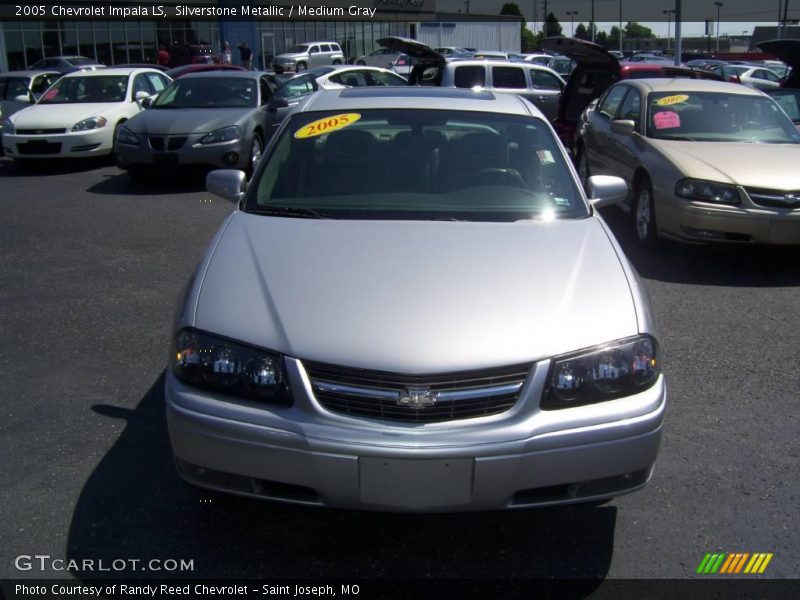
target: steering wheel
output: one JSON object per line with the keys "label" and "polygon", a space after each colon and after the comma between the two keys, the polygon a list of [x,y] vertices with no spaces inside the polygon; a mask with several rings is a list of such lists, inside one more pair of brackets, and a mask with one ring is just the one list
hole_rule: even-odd
{"label": "steering wheel", "polygon": [[518,170],[507,168],[485,168],[478,171],[468,182],[466,187],[471,187],[485,185],[496,185],[511,187],[515,187],[525,189],[529,189]]}

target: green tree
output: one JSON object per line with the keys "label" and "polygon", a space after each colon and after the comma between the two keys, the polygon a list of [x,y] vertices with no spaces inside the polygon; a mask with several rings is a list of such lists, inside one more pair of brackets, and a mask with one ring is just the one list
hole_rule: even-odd
{"label": "green tree", "polygon": [[552,12],[547,14],[544,24],[544,37],[563,36],[563,31],[561,26],[558,20]]}
{"label": "green tree", "polygon": [[609,43],[608,34],[604,31],[598,31],[595,36],[595,43],[600,45],[605,48],[609,48]]}
{"label": "green tree", "polygon": [[612,27],[608,36],[608,43],[610,48],[615,49],[619,49],[619,43],[620,29],[616,26],[612,26]]}
{"label": "green tree", "polygon": [[533,33],[527,28],[525,20],[517,4],[515,3],[504,3],[499,14],[504,15],[519,16],[521,27],[520,37],[521,43],[521,52],[531,52],[536,49],[536,45],[537,41]]}
{"label": "green tree", "polygon": [[579,24],[575,29],[574,37],[578,39],[589,40],[591,36],[588,29],[583,23],[579,23]]}
{"label": "green tree", "polygon": [[656,37],[654,33],[650,28],[635,22],[628,22],[624,29],[624,34],[626,38],[645,39],[654,38]]}

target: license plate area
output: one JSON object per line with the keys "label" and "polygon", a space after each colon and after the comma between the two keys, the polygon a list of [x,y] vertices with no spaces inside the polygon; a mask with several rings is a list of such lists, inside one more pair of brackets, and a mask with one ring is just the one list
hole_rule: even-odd
{"label": "license plate area", "polygon": [[158,153],[153,156],[154,165],[159,166],[176,166],[178,163],[178,159],[177,154],[171,153]]}
{"label": "license plate area", "polygon": [[362,502],[380,506],[425,510],[467,504],[471,500],[474,459],[404,459],[360,457],[359,462],[360,488],[360,498]]}
{"label": "license plate area", "polygon": [[61,143],[52,143],[45,140],[32,140],[27,142],[17,144],[18,151],[22,154],[29,154],[33,155],[40,154],[55,154],[60,153],[61,147]]}

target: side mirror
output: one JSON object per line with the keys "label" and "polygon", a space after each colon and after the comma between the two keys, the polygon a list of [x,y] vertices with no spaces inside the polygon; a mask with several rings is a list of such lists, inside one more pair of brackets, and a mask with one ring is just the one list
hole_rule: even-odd
{"label": "side mirror", "polygon": [[31,97],[25,94],[21,94],[13,98],[14,103],[15,102],[24,103],[30,103],[32,102]]}
{"label": "side mirror", "polygon": [[591,206],[597,209],[622,202],[628,196],[628,184],[621,178],[613,176],[597,175],[588,177],[587,186],[587,192]]}
{"label": "side mirror", "polygon": [[209,171],[206,180],[206,189],[210,192],[224,199],[237,203],[243,198],[246,187],[246,175],[242,170],[225,169]]}
{"label": "side mirror", "polygon": [[635,124],[633,120],[614,120],[611,124],[611,132],[622,135],[629,136],[633,134],[635,130]]}
{"label": "side mirror", "polygon": [[140,105],[142,109],[148,109],[152,106],[154,99],[152,96],[147,96],[149,97],[144,98],[139,101],[139,105]]}
{"label": "side mirror", "polygon": [[272,99],[271,99],[267,106],[267,110],[270,112],[274,112],[281,108],[288,108],[289,104],[287,99],[282,97],[277,97]]}
{"label": "side mirror", "polygon": [[145,91],[142,90],[135,92],[133,99],[135,101],[140,104],[145,98],[149,98],[150,94]]}

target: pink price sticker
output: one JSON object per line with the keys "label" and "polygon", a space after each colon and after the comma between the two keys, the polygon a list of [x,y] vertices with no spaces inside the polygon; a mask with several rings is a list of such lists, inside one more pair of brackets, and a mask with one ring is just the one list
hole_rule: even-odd
{"label": "pink price sticker", "polygon": [[44,100],[49,100],[57,96],[59,90],[57,89],[50,89],[45,92],[41,99]]}
{"label": "pink price sticker", "polygon": [[673,111],[662,111],[654,114],[653,119],[654,125],[657,130],[666,129],[680,128],[681,124],[679,114]]}

